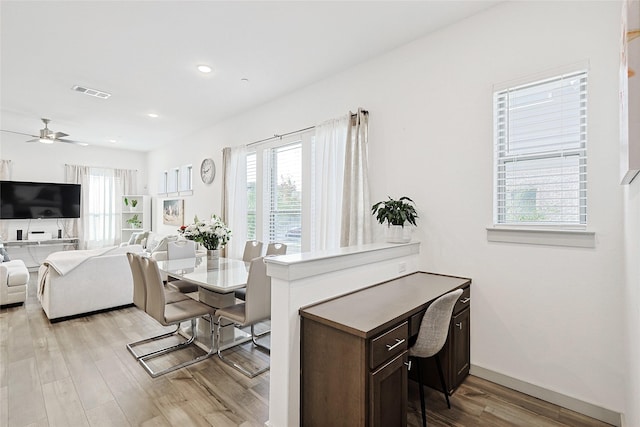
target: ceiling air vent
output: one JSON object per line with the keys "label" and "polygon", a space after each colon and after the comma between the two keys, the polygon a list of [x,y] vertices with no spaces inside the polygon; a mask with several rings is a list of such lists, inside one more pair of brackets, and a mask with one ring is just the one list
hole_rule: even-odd
{"label": "ceiling air vent", "polygon": [[80,86],[76,85],[72,87],[72,90],[91,96],[103,99],[108,99],[111,95],[110,93],[104,92],[99,90],[87,88]]}

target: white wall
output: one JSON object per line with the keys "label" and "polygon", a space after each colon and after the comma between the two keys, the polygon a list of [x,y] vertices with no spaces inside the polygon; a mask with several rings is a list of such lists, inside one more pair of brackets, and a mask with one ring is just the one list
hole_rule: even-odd
{"label": "white wall", "polygon": [[[194,196],[186,200],[187,221],[195,214],[220,213],[221,149],[312,125],[362,106],[370,111],[370,161],[372,201],[407,195],[416,201],[420,217],[416,238],[422,241],[420,263],[424,270],[472,277],[472,364],[618,412],[624,411],[623,314],[624,277],[623,273],[622,192],[618,179],[618,55],[620,6],[619,2],[507,2],[458,24],[233,119],[229,119],[166,149],[155,151],[149,155],[150,190],[153,195],[156,176],[166,168],[213,157],[220,168],[215,182],[208,188],[196,180]],[[588,205],[589,229],[596,232],[596,248],[590,249],[488,243],[485,228],[492,224],[492,85],[585,60],[590,61],[589,88]]]}
{"label": "white wall", "polygon": [[626,361],[628,379],[624,392],[626,403],[626,412],[624,416],[624,425],[633,426],[640,426],[640,405],[638,405],[638,396],[640,396],[640,367],[638,363],[640,359],[640,261],[640,202],[640,176],[636,178],[625,190],[625,260],[626,282],[624,300],[624,308],[626,313],[624,338],[626,343]]}
{"label": "white wall", "polygon": [[[0,158],[12,161],[12,174],[11,179],[18,181],[65,182],[65,164],[72,164],[114,168],[138,169],[138,192],[146,195],[147,179],[147,153],[143,152],[104,148],[88,146],[84,147],[71,144],[58,143],[54,144],[25,143],[26,136],[3,133],[0,136]],[[8,235],[2,237],[7,240],[16,238],[15,230],[28,228],[51,232],[53,236],[57,236],[58,220],[45,219],[28,221],[18,220],[2,221],[8,228]]]}

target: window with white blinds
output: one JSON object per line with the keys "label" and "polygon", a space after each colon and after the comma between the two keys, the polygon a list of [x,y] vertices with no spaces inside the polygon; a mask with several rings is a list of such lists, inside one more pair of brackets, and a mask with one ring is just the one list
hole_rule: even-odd
{"label": "window with white blinds", "polygon": [[246,158],[247,188],[247,240],[256,240],[256,212],[257,206],[256,199],[257,195],[256,188],[256,152],[248,153]]}
{"label": "window with white blinds", "polygon": [[587,71],[579,71],[494,92],[495,177],[494,220],[496,224],[527,225],[587,225]]}
{"label": "window with white blinds", "polygon": [[309,191],[310,173],[309,147],[313,136],[313,132],[304,132],[280,140],[258,145],[254,151],[247,153],[247,239],[270,243],[275,242],[287,244],[287,254],[301,252],[308,249],[309,241],[309,232],[304,230],[303,221],[309,221],[309,206],[303,205],[303,192]]}
{"label": "window with white blinds", "polygon": [[269,186],[267,190],[269,199],[267,204],[268,214],[268,242],[286,242],[288,253],[301,252],[302,218],[302,145],[300,141],[292,144],[274,148],[270,150],[270,161]]}

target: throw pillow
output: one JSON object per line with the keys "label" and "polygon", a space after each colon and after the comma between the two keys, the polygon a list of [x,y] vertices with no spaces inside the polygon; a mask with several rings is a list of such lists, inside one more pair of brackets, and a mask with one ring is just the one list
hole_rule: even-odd
{"label": "throw pillow", "polygon": [[140,233],[132,233],[128,242],[128,245],[132,245],[135,244],[136,239],[139,234],[142,234]]}
{"label": "throw pillow", "polygon": [[4,247],[0,247],[0,257],[3,259],[0,259],[0,262],[6,262],[10,261],[10,259],[9,255],[5,249]]}
{"label": "throw pillow", "polygon": [[167,235],[169,236],[164,236],[158,243],[156,247],[152,250],[149,252],[167,251],[168,242],[172,241],[176,241],[179,237],[176,235]]}
{"label": "throw pillow", "polygon": [[136,233],[137,235],[135,239],[134,244],[143,244],[143,241],[147,238],[148,234],[148,230],[147,232],[144,232]]}

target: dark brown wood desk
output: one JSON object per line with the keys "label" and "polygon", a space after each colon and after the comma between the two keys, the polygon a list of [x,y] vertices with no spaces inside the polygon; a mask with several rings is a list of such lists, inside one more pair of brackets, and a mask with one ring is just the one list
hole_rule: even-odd
{"label": "dark brown wood desk", "polygon": [[454,310],[448,339],[443,350],[443,366],[450,388],[455,389],[469,372],[469,341],[470,279],[418,272],[301,309],[301,426],[407,426],[407,368],[409,340],[417,334],[424,311],[434,299],[460,287],[464,291]]}

